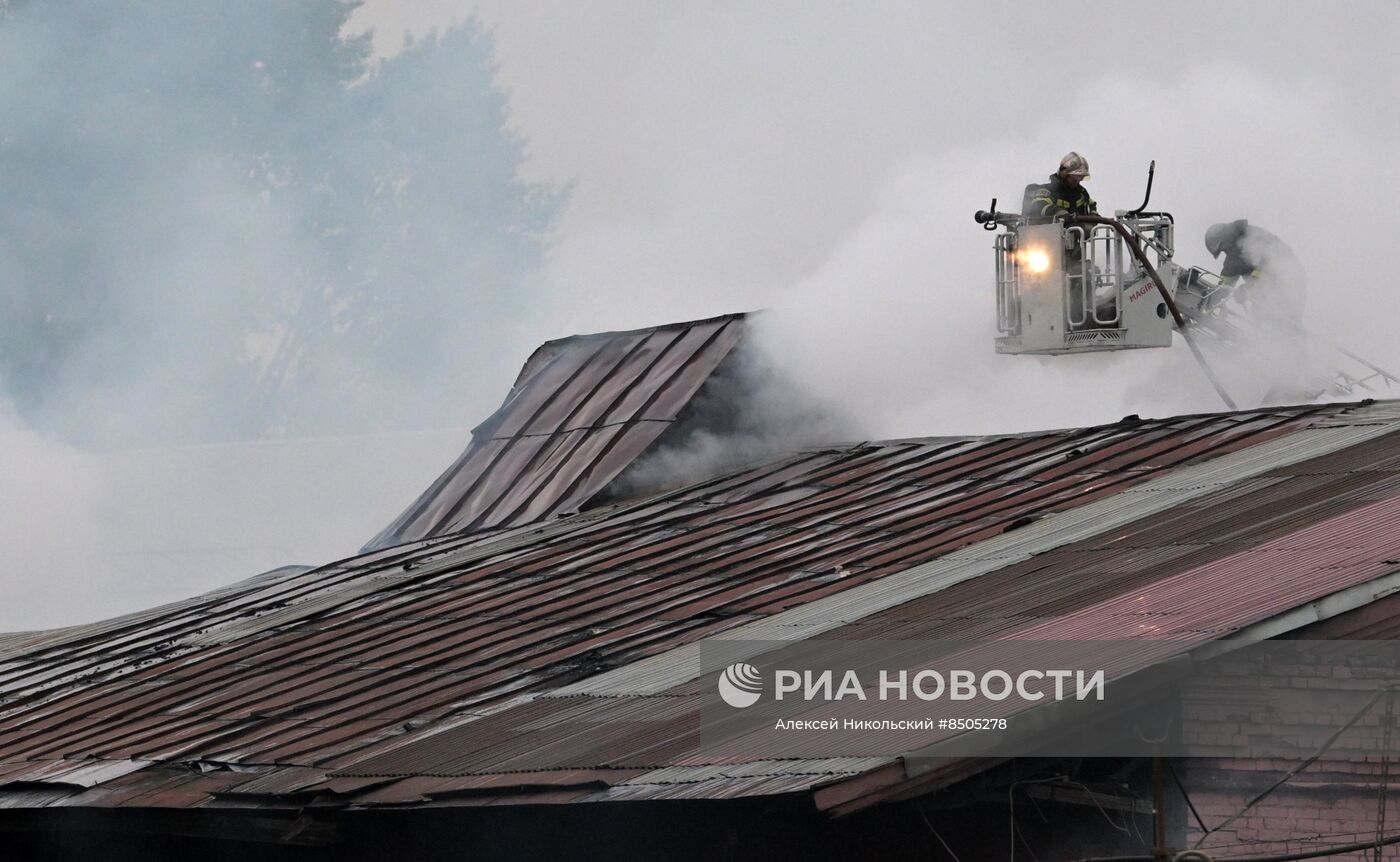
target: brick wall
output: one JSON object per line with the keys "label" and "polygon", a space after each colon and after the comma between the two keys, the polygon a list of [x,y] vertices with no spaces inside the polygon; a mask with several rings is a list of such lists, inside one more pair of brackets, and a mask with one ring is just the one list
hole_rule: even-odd
{"label": "brick wall", "polygon": [[[1218,857],[1267,855],[1375,839],[1378,827],[1386,834],[1400,834],[1400,733],[1391,720],[1387,736],[1386,700],[1393,696],[1392,713],[1400,717],[1400,695],[1377,694],[1396,671],[1388,655],[1370,655],[1339,643],[1335,652],[1323,656],[1315,645],[1296,641],[1296,649],[1271,649],[1265,658],[1216,660],[1202,675],[1185,684],[1181,691],[1180,739],[1193,757],[1173,762],[1188,798],[1211,833],[1200,847]],[[1175,846],[1195,846],[1205,833],[1180,796],[1173,800],[1169,814]],[[1314,756],[1315,760],[1246,811],[1248,802]],[[1400,859],[1400,844],[1382,848],[1382,859]],[[1375,860],[1373,850],[1333,857]],[[1382,812],[1382,786],[1389,788]]]}

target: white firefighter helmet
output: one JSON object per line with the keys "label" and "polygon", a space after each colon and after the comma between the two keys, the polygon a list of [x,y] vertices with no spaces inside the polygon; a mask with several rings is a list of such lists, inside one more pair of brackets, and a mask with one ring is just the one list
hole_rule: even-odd
{"label": "white firefighter helmet", "polygon": [[1236,241],[1242,236],[1247,226],[1247,220],[1239,220],[1229,223],[1216,223],[1209,227],[1205,235],[1205,244],[1208,251],[1214,258],[1218,258],[1221,253],[1227,246]]}
{"label": "white firefighter helmet", "polygon": [[1071,151],[1062,158],[1059,165],[1058,173],[1065,177],[1075,177],[1082,181],[1090,179],[1089,168],[1087,160],[1076,152]]}

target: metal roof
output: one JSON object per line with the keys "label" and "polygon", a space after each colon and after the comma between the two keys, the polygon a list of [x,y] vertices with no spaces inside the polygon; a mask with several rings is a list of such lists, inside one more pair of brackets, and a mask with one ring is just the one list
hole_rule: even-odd
{"label": "metal roof", "polygon": [[[144,614],[0,645],[0,805],[187,806],[270,804],[311,799],[331,805],[464,804],[746,795],[819,790],[823,799],[852,799],[834,786],[885,787],[902,778],[884,759],[713,764],[696,757],[686,709],[698,670],[656,660],[709,637],[746,638],[755,630],[787,636],[1009,637],[1038,625],[1071,632],[1114,623],[1118,597],[1149,585],[1180,630],[1225,632],[1385,573],[1400,541],[1393,519],[1400,488],[1400,420],[1387,405],[1294,408],[1151,420],[1030,435],[865,443],[805,451],[672,492],[543,523],[440,537],[363,554],[316,570],[251,581]],[[1278,548],[1306,548],[1284,591],[1268,578]]]}
{"label": "metal roof", "polygon": [[[986,589],[982,576],[1034,558],[1032,572],[1041,569],[1041,554],[1178,507],[1189,507],[1194,500],[1227,487],[1234,487],[1252,477],[1334,451],[1346,450],[1394,430],[1395,425],[1363,425],[1307,428],[1282,437],[1252,441],[1256,444],[1229,457],[1181,467],[1095,500],[1079,499],[1079,505],[1064,512],[1047,507],[1036,510],[1035,518],[1011,531],[997,531],[985,540],[904,569],[866,585],[842,591],[728,631],[724,638],[765,642],[815,637],[880,611],[948,590],[969,581],[978,592]],[[697,665],[700,650],[693,644],[565,687],[560,694],[643,694],[660,692],[698,673],[719,669]],[[1038,581],[1030,581],[1022,601],[1028,602],[1043,594]],[[731,661],[738,656],[727,650],[724,656]]]}
{"label": "metal roof", "polygon": [[746,326],[744,313],[631,331],[575,336],[545,343],[528,359],[501,408],[475,429],[469,447],[419,498],[365,547],[375,549],[459,531],[519,525],[574,512],[603,489],[658,439],[739,343]]}

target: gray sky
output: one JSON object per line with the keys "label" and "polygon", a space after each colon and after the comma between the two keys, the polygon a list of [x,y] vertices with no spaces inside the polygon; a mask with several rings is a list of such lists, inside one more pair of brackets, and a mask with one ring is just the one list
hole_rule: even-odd
{"label": "gray sky", "polygon": [[[1014,208],[1026,183],[1043,179],[1070,148],[1087,155],[1101,211],[1137,205],[1150,158],[1159,162],[1153,204],[1177,214],[1179,258],[1206,264],[1200,236],[1213,221],[1247,217],[1293,244],[1309,271],[1315,325],[1379,361],[1400,367],[1400,302],[1384,240],[1397,233],[1400,2],[1051,3],[453,2],[368,0],[353,25],[375,30],[376,50],[390,56],[405,38],[476,16],[494,33],[511,126],[528,141],[527,179],[573,186],[544,273],[545,301],[516,318],[479,323],[517,333],[514,353],[495,368],[462,370],[465,413],[482,419],[505,396],[514,370],[539,341],[576,332],[624,328],[762,307],[773,308],[766,340],[808,386],[864,415],[871,437],[1023,430],[1219,408],[1182,350],[1068,358],[1012,358],[993,355],[990,239],[970,219],[995,196]],[[71,623],[183,596],[280,563],[317,563],[349,552],[384,524],[461,448],[464,429],[425,429],[418,435],[310,440],[97,455],[28,430],[0,405],[4,491],[0,495],[11,579],[23,573],[29,585],[11,593],[0,629]]]}

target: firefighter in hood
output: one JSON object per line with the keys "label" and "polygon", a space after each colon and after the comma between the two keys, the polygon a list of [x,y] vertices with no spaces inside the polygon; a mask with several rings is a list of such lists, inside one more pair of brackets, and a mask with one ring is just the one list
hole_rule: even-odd
{"label": "firefighter in hood", "polygon": [[1081,215],[1096,213],[1096,204],[1081,183],[1090,178],[1087,160],[1076,152],[1069,152],[1061,161],[1057,172],[1050,176],[1048,183],[1034,183],[1027,186],[1023,201],[1022,216],[1032,219],[1052,219],[1066,214]]}
{"label": "firefighter in hood", "polygon": [[1249,224],[1246,219],[1214,224],[1206,231],[1205,244],[1211,255],[1217,259],[1224,255],[1221,273],[1223,281],[1235,284],[1245,301],[1283,319],[1296,323],[1302,316],[1306,290],[1306,277],[1300,262],[1292,250],[1272,232]]}

